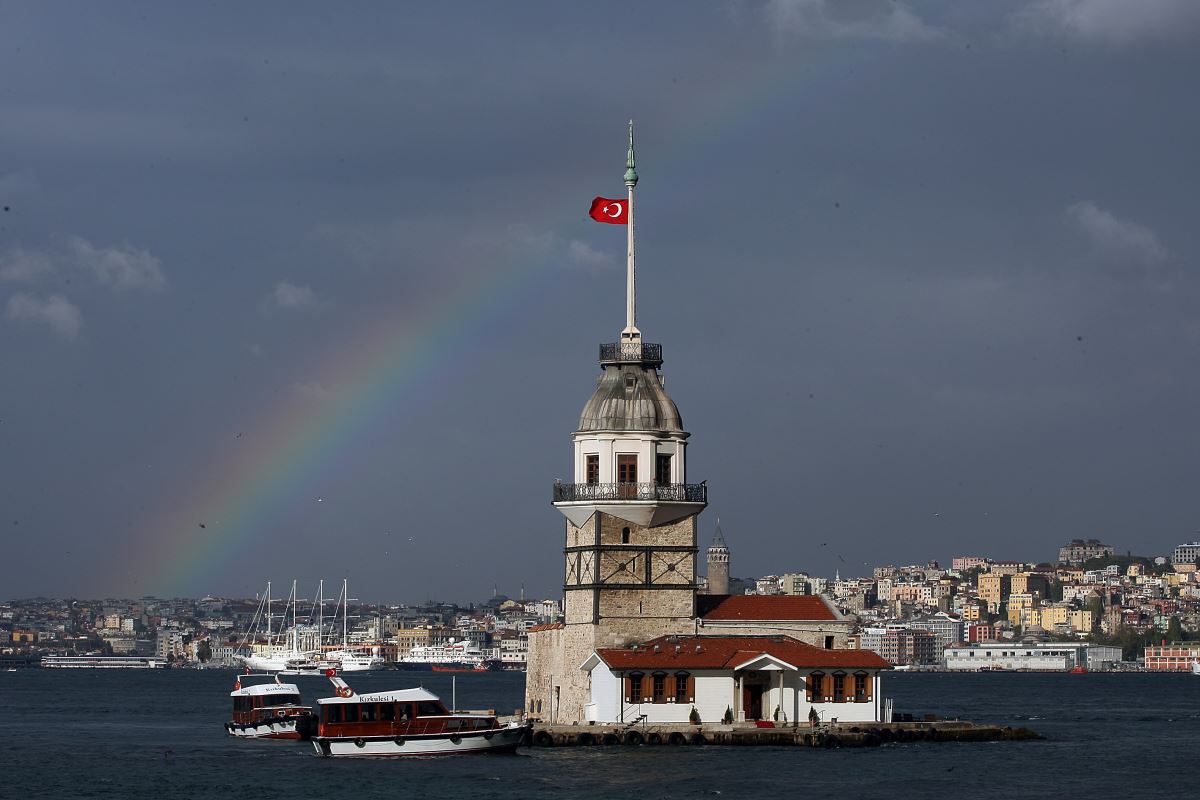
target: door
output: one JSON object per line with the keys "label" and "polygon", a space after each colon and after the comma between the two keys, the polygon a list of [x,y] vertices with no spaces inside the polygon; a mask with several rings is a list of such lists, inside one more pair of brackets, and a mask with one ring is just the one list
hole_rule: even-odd
{"label": "door", "polygon": [[636,499],[637,493],[637,454],[618,454],[618,472],[617,477],[621,499]]}
{"label": "door", "polygon": [[745,712],[747,720],[755,720],[762,719],[762,702],[765,686],[761,684],[744,684],[743,691],[743,702],[742,707]]}

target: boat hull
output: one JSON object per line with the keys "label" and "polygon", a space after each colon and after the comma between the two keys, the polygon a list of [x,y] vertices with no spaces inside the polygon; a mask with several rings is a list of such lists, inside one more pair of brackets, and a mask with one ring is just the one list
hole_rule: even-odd
{"label": "boat hull", "polygon": [[299,740],[303,738],[298,726],[298,717],[284,717],[243,725],[231,722],[224,723],[228,734],[236,738]]}
{"label": "boat hull", "polygon": [[324,757],[383,757],[434,756],[481,753],[510,753],[523,743],[529,731],[529,725],[511,725],[503,728],[486,731],[474,731],[457,734],[437,734],[397,737],[379,736],[357,737],[313,737],[313,744],[316,755]]}
{"label": "boat hull", "polygon": [[431,671],[446,672],[485,672],[492,671],[496,668],[489,665],[481,668],[475,664],[466,662],[407,662],[401,661],[396,663],[395,668],[400,671],[416,671],[427,672]]}

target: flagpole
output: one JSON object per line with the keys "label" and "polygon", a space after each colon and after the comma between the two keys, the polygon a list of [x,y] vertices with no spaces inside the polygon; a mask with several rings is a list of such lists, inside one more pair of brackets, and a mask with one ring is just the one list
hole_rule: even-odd
{"label": "flagpole", "polygon": [[634,189],[638,180],[635,164],[633,129],[633,121],[629,121],[629,139],[627,159],[627,169],[624,176],[627,191],[627,324],[622,334],[622,341],[640,341],[640,332],[636,326],[636,279],[635,256]]}

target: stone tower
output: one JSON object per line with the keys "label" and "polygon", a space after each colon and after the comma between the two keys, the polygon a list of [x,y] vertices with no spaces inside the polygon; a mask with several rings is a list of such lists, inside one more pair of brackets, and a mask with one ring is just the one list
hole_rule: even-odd
{"label": "stone tower", "polygon": [[709,595],[729,595],[729,566],[730,554],[724,540],[718,517],[714,538],[707,552],[707,586]]}
{"label": "stone tower", "polygon": [[552,502],[566,516],[564,558],[564,624],[531,632],[526,691],[528,711],[545,720],[559,723],[584,722],[590,694],[590,676],[579,667],[597,648],[621,646],[671,633],[693,633],[697,579],[697,516],[707,505],[706,485],[686,483],[686,439],[677,407],[665,391],[659,372],[662,362],[662,345],[643,342],[636,324],[633,205],[634,188],[637,182],[631,125],[625,181],[628,193],[627,320],[619,341],[600,345],[599,360],[602,372],[573,435],[573,482],[555,482]]}

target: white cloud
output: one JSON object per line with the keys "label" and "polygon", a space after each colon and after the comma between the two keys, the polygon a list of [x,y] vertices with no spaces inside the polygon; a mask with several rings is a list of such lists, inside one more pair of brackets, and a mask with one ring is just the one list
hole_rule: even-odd
{"label": "white cloud", "polygon": [[317,304],[315,293],[309,287],[296,285],[285,281],[277,284],[270,298],[276,305],[282,308],[295,309],[311,308]]}
{"label": "white cloud", "polygon": [[899,42],[916,42],[937,40],[945,35],[943,31],[926,23],[904,3],[897,0],[769,0],[765,8],[767,19],[777,31],[812,38],[843,39],[869,39]]}
{"label": "white cloud", "polygon": [[43,300],[26,293],[19,293],[10,298],[6,306],[6,317],[10,320],[22,323],[43,324],[49,327],[51,331],[62,338],[70,340],[77,338],[82,325],[82,316],[80,310],[65,297],[55,294]]}
{"label": "white cloud", "polygon": [[45,276],[49,276],[55,272],[55,266],[52,260],[44,254],[19,248],[14,248],[0,256],[0,280],[23,283],[33,283]]}
{"label": "white cloud", "polygon": [[616,264],[615,259],[611,253],[604,252],[597,250],[585,242],[578,240],[571,240],[567,246],[567,253],[570,260],[575,266],[595,271],[613,268]]}
{"label": "white cloud", "polygon": [[103,283],[123,289],[159,289],[166,283],[157,258],[147,251],[130,246],[105,248],[97,248],[81,237],[69,238],[68,248],[77,265],[93,274]]}
{"label": "white cloud", "polygon": [[1042,34],[1119,45],[1124,45],[1144,41],[1191,38],[1200,34],[1200,3],[1195,0],[1038,0],[1014,15],[1017,26]]}
{"label": "white cloud", "polygon": [[1161,262],[1166,259],[1169,253],[1153,230],[1139,223],[1120,219],[1090,202],[1084,201],[1073,204],[1065,210],[1068,218],[1089,240],[1096,249],[1104,254],[1122,258],[1130,258],[1147,265]]}

